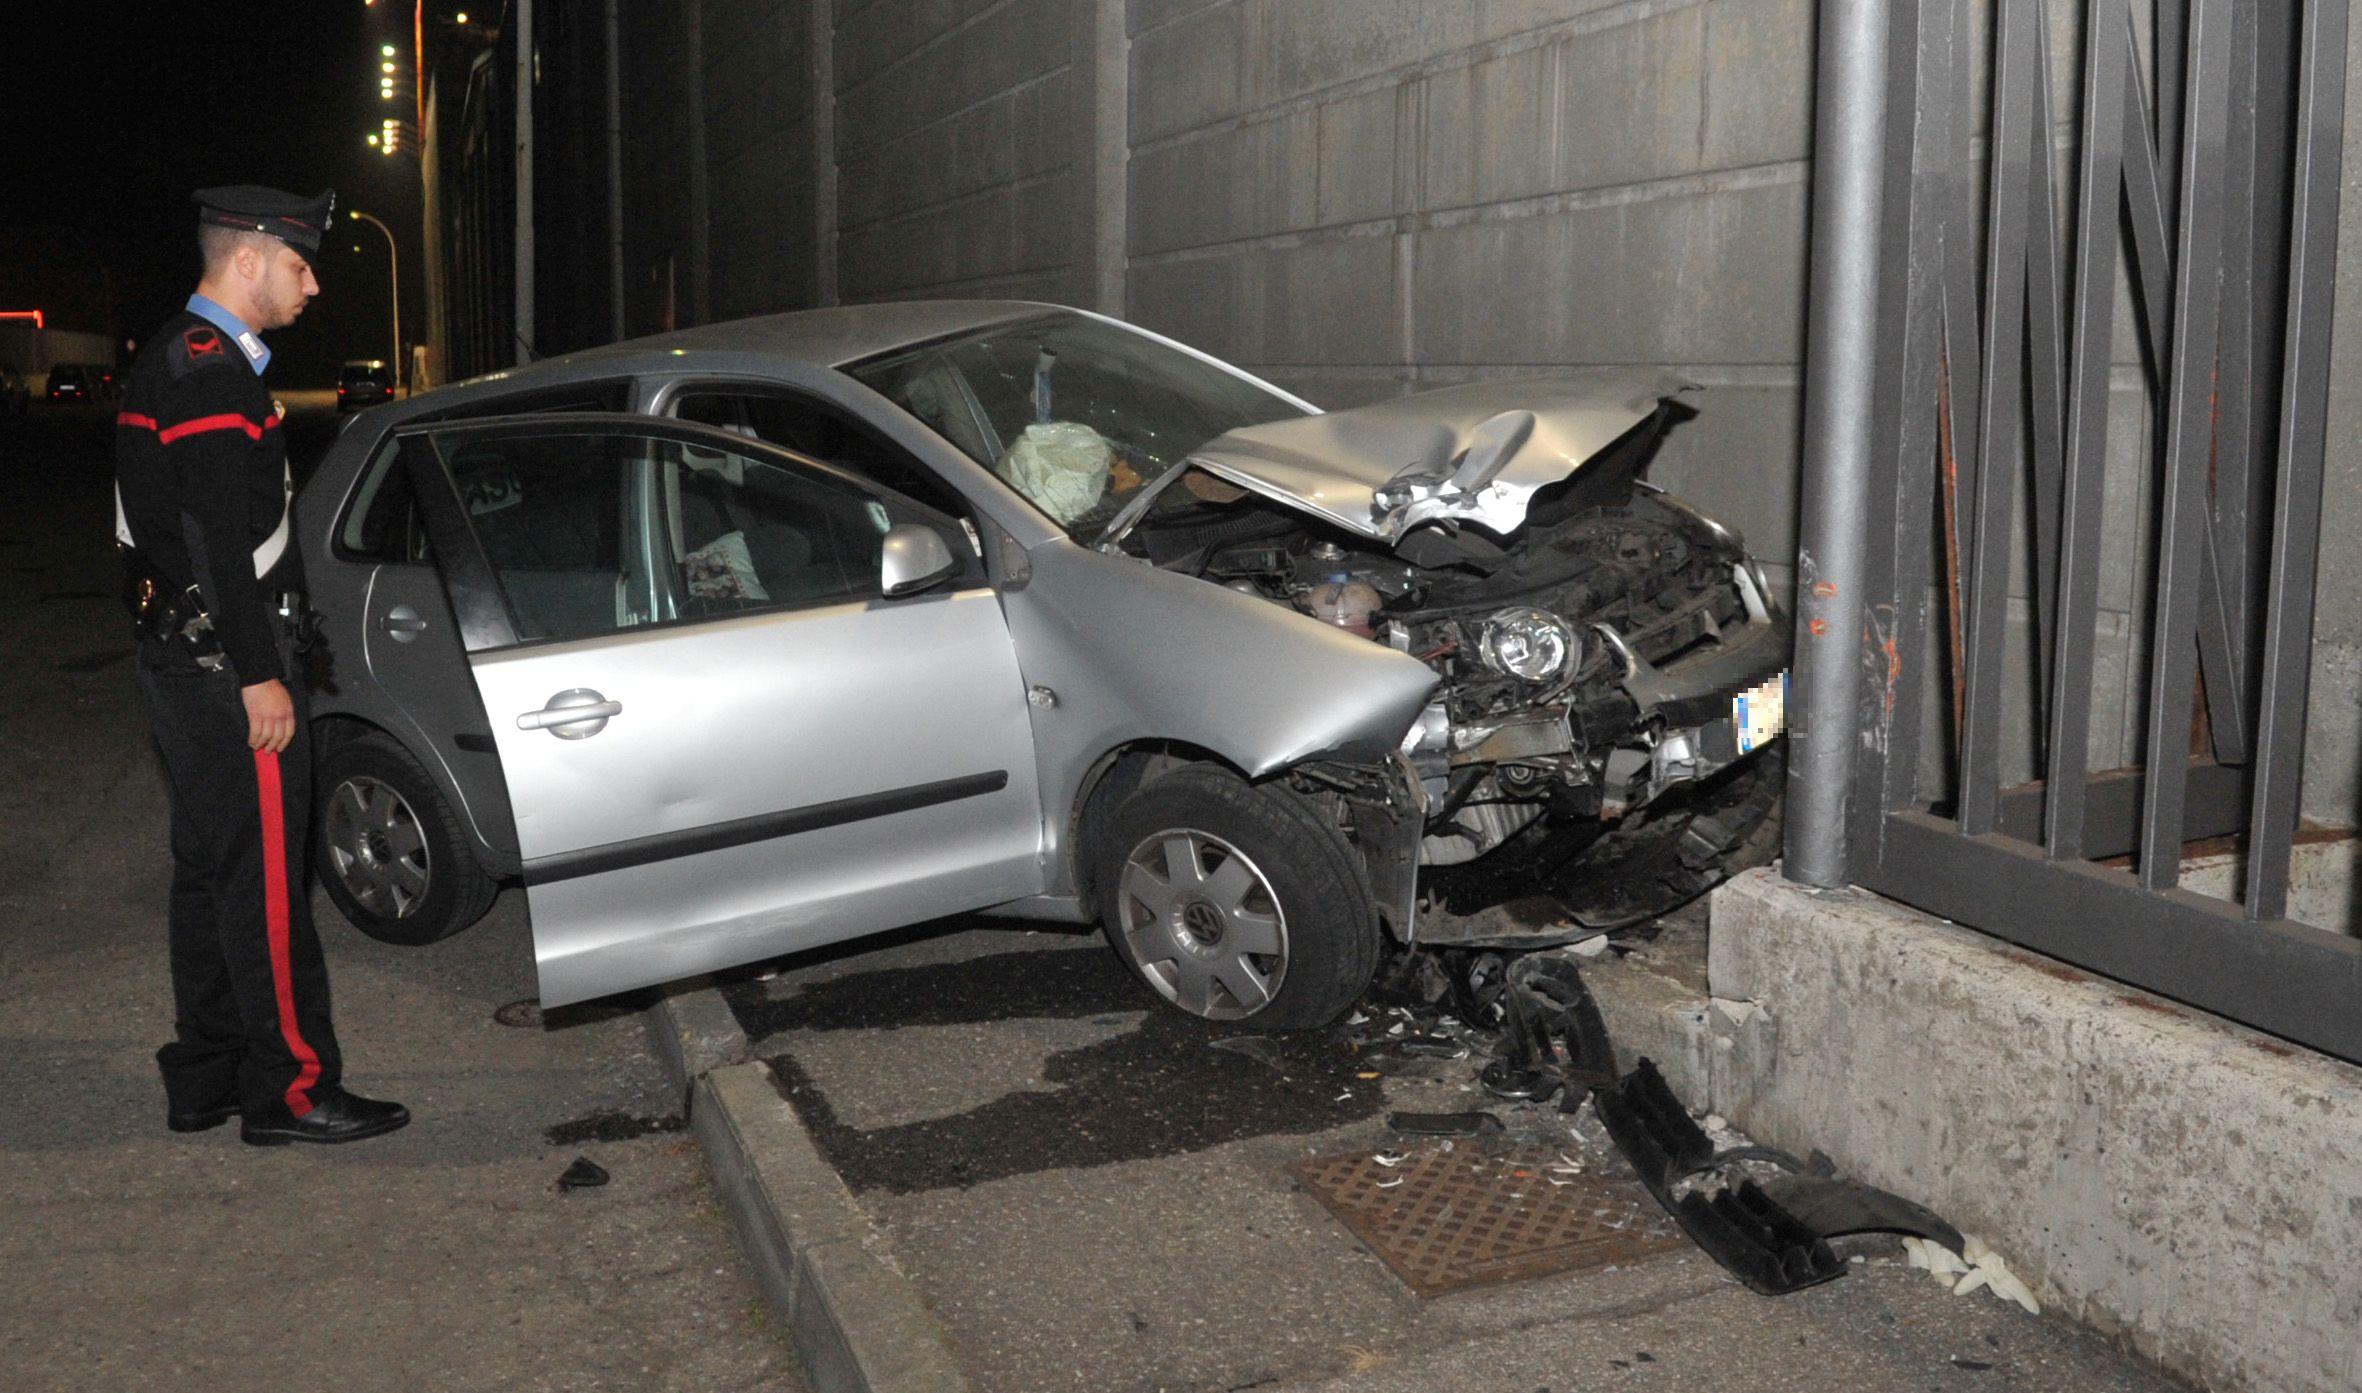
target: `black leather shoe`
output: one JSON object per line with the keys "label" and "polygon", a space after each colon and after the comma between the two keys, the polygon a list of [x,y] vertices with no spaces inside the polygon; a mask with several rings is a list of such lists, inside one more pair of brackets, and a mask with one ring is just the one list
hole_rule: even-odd
{"label": "black leather shoe", "polygon": [[190,1133],[208,1130],[240,1115],[241,1107],[238,1102],[232,1101],[210,1107],[186,1111],[168,1109],[167,1120],[168,1129],[176,1133]]}
{"label": "black leather shoe", "polygon": [[244,1116],[241,1125],[241,1139],[250,1145],[275,1146],[296,1142],[338,1144],[386,1134],[405,1126],[411,1118],[407,1109],[398,1103],[362,1098],[338,1088],[317,1093],[311,1110],[299,1119],[280,1101]]}

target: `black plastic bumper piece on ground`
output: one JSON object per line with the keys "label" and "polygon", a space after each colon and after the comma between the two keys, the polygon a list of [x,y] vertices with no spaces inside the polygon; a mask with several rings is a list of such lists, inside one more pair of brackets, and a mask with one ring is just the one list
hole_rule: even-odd
{"label": "black plastic bumper piece on ground", "polygon": [[1709,1196],[1695,1192],[1676,1198],[1672,1188],[1679,1180],[1713,1163],[1714,1147],[1649,1060],[1644,1059],[1617,1084],[1593,1091],[1594,1106],[1610,1137],[1656,1199],[1698,1246],[1750,1289],[1767,1296],[1784,1294],[1840,1276],[1845,1268],[1824,1239],[1778,1205],[1755,1183],[1747,1180]]}

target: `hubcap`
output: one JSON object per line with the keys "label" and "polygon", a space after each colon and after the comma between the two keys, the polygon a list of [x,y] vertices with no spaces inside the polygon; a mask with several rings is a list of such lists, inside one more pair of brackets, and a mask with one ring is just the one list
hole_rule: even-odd
{"label": "hubcap", "polygon": [[1212,1020],[1233,1020],[1256,1014],[1279,992],[1287,966],[1287,936],[1283,912],[1267,879],[1249,858],[1218,836],[1194,830],[1172,829],[1144,838],[1126,859],[1119,882],[1118,925],[1131,956],[1161,995],[1189,1013]]}
{"label": "hubcap", "polygon": [[354,900],[373,913],[391,920],[412,914],[428,893],[431,869],[430,853],[416,814],[392,787],[367,776],[355,775],[338,784],[329,801],[325,837],[330,871]]}

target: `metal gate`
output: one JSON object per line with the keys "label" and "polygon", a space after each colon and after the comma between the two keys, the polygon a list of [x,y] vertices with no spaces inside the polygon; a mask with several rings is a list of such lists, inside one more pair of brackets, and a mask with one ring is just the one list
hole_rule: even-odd
{"label": "metal gate", "polygon": [[[2362,1059],[2362,941],[2286,917],[2304,763],[2347,53],[2346,0],[1823,0],[1796,668],[1787,874],[1810,885],[1859,884],[1961,923],[2349,1059]],[[2230,899],[2197,894],[2178,884],[2186,842],[2222,836],[2245,850],[2244,874]],[[2129,601],[2102,625],[2103,555]]]}

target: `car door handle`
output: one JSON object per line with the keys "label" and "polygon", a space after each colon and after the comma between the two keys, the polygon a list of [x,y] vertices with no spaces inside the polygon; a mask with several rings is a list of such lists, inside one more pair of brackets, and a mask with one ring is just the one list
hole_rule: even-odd
{"label": "car door handle", "polygon": [[599,732],[608,719],[621,713],[623,706],[620,701],[608,699],[594,689],[578,688],[556,693],[542,709],[522,713],[515,718],[520,730],[547,730],[561,739],[582,739]]}
{"label": "car door handle", "polygon": [[411,643],[418,634],[427,628],[427,621],[408,605],[397,605],[382,616],[379,622],[382,629],[397,642]]}

